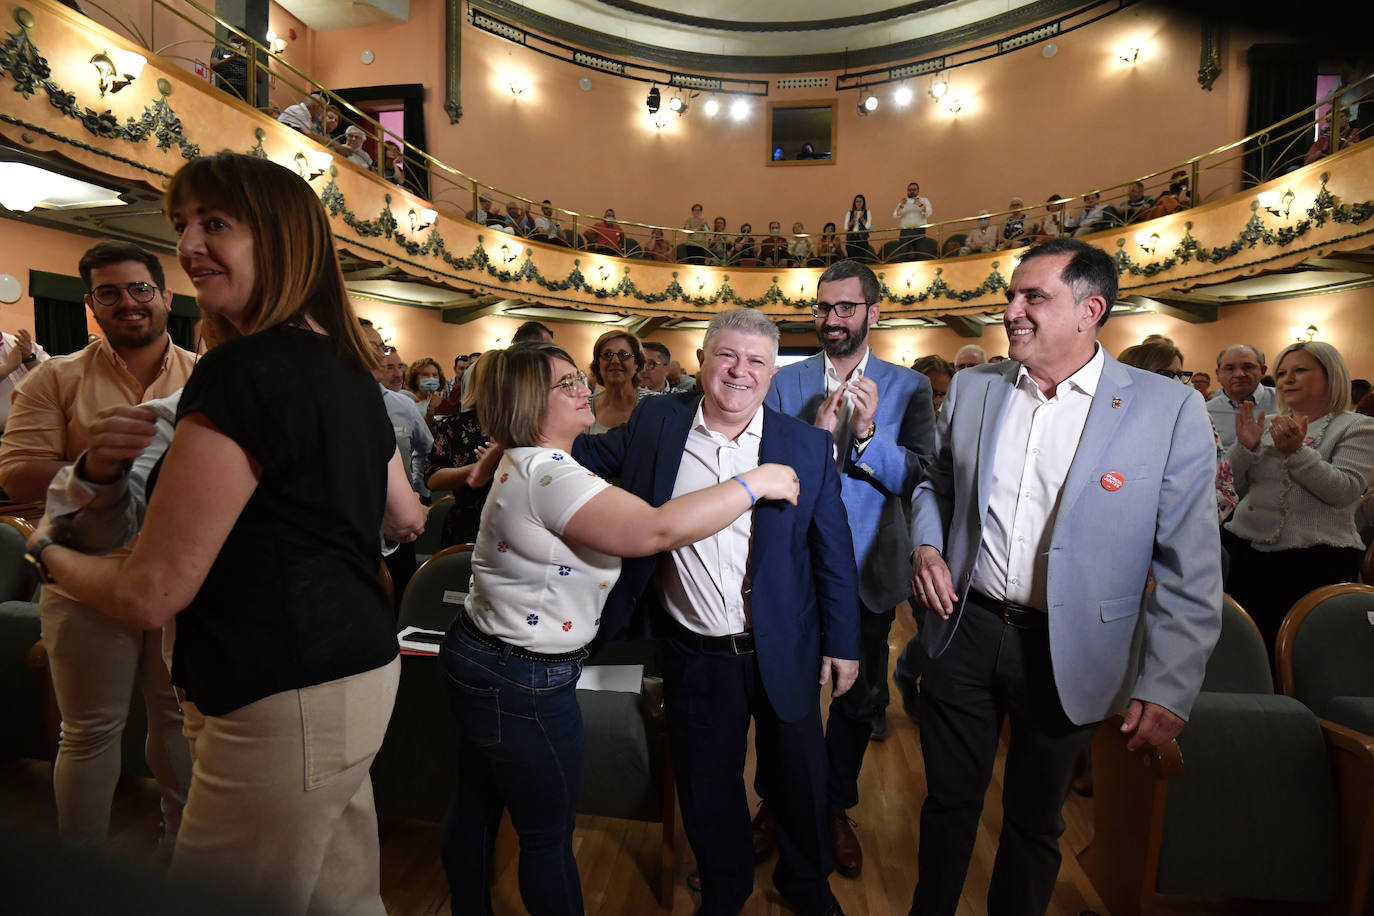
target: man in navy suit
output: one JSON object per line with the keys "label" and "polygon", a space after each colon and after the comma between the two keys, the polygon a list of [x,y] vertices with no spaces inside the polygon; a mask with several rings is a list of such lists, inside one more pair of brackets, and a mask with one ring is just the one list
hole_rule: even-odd
{"label": "man in navy suit", "polygon": [[[822,353],[778,370],[764,404],[831,433],[859,572],[861,647],[856,686],[831,704],[826,730],[828,766],[827,820],[837,871],[855,878],[862,869],[862,851],[845,812],[859,803],[858,779],[867,744],[886,736],[888,640],[897,605],[909,597],[910,536],[904,510],[934,451],[934,417],[929,380],[924,375],[877,358],[867,346],[869,326],[879,319],[880,284],[872,269],[857,261],[845,260],[830,265],[819,278],[814,312]],[[756,818],[756,826],[766,829],[767,811]]]}
{"label": "man in navy suit", "polygon": [[826,760],[819,707],[820,688],[834,679],[833,696],[843,696],[858,672],[857,570],[829,434],[762,406],[775,368],[778,328],[757,311],[743,309],[719,314],[710,322],[699,357],[701,391],[643,399],[625,424],[602,435],[578,437],[573,457],[594,473],[620,478],[620,485],[657,506],[680,494],[722,482],[762,462],[792,465],[801,483],[798,505],[765,501],[720,534],[667,554],[627,561],[603,611],[602,632],[611,636],[621,630],[651,581],[662,611],[660,655],[672,755],[685,831],[697,857],[704,914],[738,914],[752,893],[754,868],[749,812],[743,776],[750,718],[755,722],[759,783],[776,814],[780,855],[773,882],[790,904],[802,913],[832,916],[841,912],[827,881],[833,865],[824,821]]}
{"label": "man in navy suit", "polygon": [[918,877],[911,913],[953,916],[960,899],[1004,718],[1012,721],[1003,790],[1003,826],[988,892],[988,914],[1044,914],[1050,902],[1060,864],[1061,811],[1077,759],[1101,720],[1121,711],[1130,748],[1170,742],[1184,726],[1221,627],[1220,543],[1214,508],[1215,448],[1203,401],[1191,387],[1119,364],[1095,340],[1117,297],[1117,270],[1109,254],[1076,239],[1058,238],[1029,249],[1011,276],[1004,322],[1009,338],[1009,361],[964,370],[954,377],[937,423],[937,451],[913,503],[913,594],[928,612],[920,637],[926,653],[919,710],[928,794],[921,810]]}

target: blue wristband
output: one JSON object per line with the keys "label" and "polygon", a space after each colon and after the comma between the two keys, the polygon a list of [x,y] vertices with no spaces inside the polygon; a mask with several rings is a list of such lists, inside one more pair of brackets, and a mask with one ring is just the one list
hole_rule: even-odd
{"label": "blue wristband", "polygon": [[750,498],[751,502],[751,506],[757,502],[757,498],[749,486],[742,478],[737,475],[732,475],[732,478],[738,482],[743,486]]}

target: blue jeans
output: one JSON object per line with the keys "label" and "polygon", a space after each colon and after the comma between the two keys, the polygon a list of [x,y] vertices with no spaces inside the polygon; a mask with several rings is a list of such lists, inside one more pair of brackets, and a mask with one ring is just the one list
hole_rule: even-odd
{"label": "blue jeans", "polygon": [[458,776],[456,791],[442,827],[441,854],[450,885],[452,914],[492,913],[489,883],[493,848],[503,809],[508,809],[520,842],[519,885],[523,903],[531,916],[562,916],[584,912],[572,840],[583,769],[584,732],[575,690],[582,668],[582,659],[546,663],[522,659],[477,642],[456,621],[446,636],[439,656],[459,733]]}

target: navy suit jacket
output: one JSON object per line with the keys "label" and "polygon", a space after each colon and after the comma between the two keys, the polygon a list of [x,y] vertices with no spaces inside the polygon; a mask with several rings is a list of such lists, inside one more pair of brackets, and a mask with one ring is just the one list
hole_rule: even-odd
{"label": "navy suit jacket", "polygon": [[[842,495],[847,509],[859,571],[860,597],[868,612],[887,612],[909,597],[912,543],[905,510],[935,450],[935,421],[928,379],[922,373],[881,360],[870,353],[865,373],[878,387],[879,403],[874,417],[875,433],[859,455],[852,447],[841,472]],[[820,354],[779,369],[773,380],[764,405],[812,424],[825,395],[824,358]]]}
{"label": "navy suit jacket", "polygon": [[[758,662],[765,691],[779,718],[794,722],[816,707],[821,657],[857,659],[859,654],[858,583],[851,539],[829,434],[765,407],[759,463],[778,462],[794,467],[800,481],[799,503],[766,501],[756,504],[749,562],[750,604]],[[578,463],[601,476],[620,478],[620,486],[657,507],[671,500],[688,434],[702,396],[700,392],[645,397],[624,424],[603,434],[579,436],[572,451]],[[603,610],[601,630],[612,638],[624,626],[643,597],[659,561],[666,561],[666,554],[624,560],[621,575]]]}

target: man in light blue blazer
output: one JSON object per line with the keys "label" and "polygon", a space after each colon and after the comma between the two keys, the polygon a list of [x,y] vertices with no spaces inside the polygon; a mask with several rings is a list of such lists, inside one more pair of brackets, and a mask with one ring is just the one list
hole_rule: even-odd
{"label": "man in light blue blazer", "polygon": [[859,875],[863,854],[845,812],[859,803],[858,778],[868,741],[886,735],[888,638],[897,605],[909,597],[910,538],[904,510],[934,450],[934,416],[928,379],[916,371],[878,359],[868,347],[868,327],[879,318],[880,285],[872,270],[858,261],[844,260],[830,265],[819,278],[814,316],[822,353],[777,370],[764,405],[830,432],[835,440],[837,465],[859,573],[861,636],[858,679],[853,689],[832,702],[826,729],[827,775],[827,813],[837,871],[850,878]]}
{"label": "man in light blue blazer", "polygon": [[1168,742],[1183,728],[1220,629],[1221,573],[1214,500],[1215,450],[1204,405],[1190,387],[1119,364],[1095,342],[1117,293],[1116,266],[1108,254],[1075,239],[1060,238],[1028,250],[1011,278],[1005,322],[1011,359],[956,374],[937,424],[937,453],[913,502],[913,593],[928,612],[921,636],[925,652],[920,712],[928,794],[921,813],[919,872],[911,913],[953,915],[958,905],[1004,717],[1012,719],[1003,795],[1004,823],[987,899],[990,915],[1045,913],[1060,865],[1061,809],[1072,779],[1074,763],[1099,721],[1121,711],[1131,747]]}

